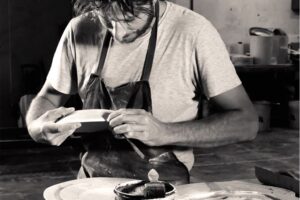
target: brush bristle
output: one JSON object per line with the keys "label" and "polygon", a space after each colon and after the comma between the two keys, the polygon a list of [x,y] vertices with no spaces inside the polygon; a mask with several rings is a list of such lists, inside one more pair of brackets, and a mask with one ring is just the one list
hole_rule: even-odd
{"label": "brush bristle", "polygon": [[148,182],[150,183],[146,183],[145,186],[144,193],[144,197],[149,199],[150,198],[160,198],[165,197],[166,191],[165,185],[164,183],[156,182]]}

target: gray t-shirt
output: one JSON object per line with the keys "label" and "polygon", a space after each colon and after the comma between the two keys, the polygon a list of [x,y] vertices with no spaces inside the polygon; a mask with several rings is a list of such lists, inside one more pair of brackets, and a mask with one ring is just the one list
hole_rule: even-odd
{"label": "gray t-shirt", "polygon": [[[164,122],[179,122],[192,120],[196,118],[198,113],[199,97],[203,92],[208,99],[237,87],[241,83],[231,62],[225,46],[218,33],[208,20],[202,16],[190,10],[167,1],[167,9],[159,21],[157,45],[152,69],[149,80],[151,91],[153,114],[156,118]],[[75,18],[71,20],[64,32],[55,53],[52,64],[47,80],[54,88],[63,93],[70,94],[78,93],[84,99],[85,88],[91,73],[95,73],[97,69],[105,30],[96,16],[97,12],[91,12]],[[132,81],[136,81],[140,79],[146,54],[150,32],[130,44],[122,44],[114,41],[109,49],[106,61],[101,75],[108,86],[114,87]],[[181,149],[174,151],[177,156],[190,170],[195,160],[191,149]]]}

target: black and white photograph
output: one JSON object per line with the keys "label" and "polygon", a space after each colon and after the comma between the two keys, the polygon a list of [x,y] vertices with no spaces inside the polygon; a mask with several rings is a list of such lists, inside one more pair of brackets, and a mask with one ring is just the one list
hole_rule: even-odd
{"label": "black and white photograph", "polygon": [[299,0],[25,0],[0,0],[0,200],[258,200],[299,200],[299,57],[300,53]]}

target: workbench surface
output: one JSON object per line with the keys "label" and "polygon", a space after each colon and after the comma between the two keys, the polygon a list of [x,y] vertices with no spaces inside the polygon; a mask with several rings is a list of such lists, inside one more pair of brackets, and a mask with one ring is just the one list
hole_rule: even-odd
{"label": "workbench surface", "polygon": [[[269,132],[259,133],[256,139],[252,142],[248,142],[230,145],[216,148],[204,149],[195,149],[195,165],[191,172],[191,182],[212,182],[217,181],[248,180],[255,181],[254,166],[260,166],[275,170],[292,170],[299,171],[299,130],[275,129]],[[50,186],[61,182],[75,179],[80,163],[77,153],[68,145],[61,147],[33,147],[27,146],[15,148],[1,148],[0,153],[1,162],[0,163],[0,200],[25,199],[35,200],[42,199],[43,190]]]}

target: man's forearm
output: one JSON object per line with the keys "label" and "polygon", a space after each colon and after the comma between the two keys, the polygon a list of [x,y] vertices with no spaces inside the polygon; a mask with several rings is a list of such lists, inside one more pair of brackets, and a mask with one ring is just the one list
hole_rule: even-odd
{"label": "man's forearm", "polygon": [[202,148],[219,146],[233,143],[243,141],[251,140],[255,138],[257,132],[258,126],[257,118],[255,114],[251,114],[238,110],[233,110],[222,113],[216,114],[204,119],[194,121],[177,123],[167,124],[166,133],[166,140],[169,144],[183,146],[198,147]]}
{"label": "man's forearm", "polygon": [[29,132],[29,133],[33,140],[37,141],[38,143],[41,139],[41,134],[40,136],[41,131],[35,130],[32,129],[37,129],[42,127],[40,126],[36,126],[33,124],[35,120],[49,110],[56,108],[47,98],[40,96],[36,96],[38,97],[34,98],[27,113],[26,118],[26,122]]}
{"label": "man's forearm", "polygon": [[36,96],[38,97],[34,98],[27,113],[26,118],[26,122],[28,126],[32,121],[36,119],[49,110],[56,108],[56,107],[51,101],[46,98],[42,96]]}
{"label": "man's forearm", "polygon": [[[27,121],[28,131],[33,140],[37,142],[45,143],[58,146],[62,144],[69,136],[73,134],[75,130],[82,125],[79,123],[60,124],[56,124],[56,121],[63,117],[68,115],[76,110],[72,107],[68,108],[62,107],[58,104],[52,103],[52,101],[47,98],[43,96],[37,96],[33,101],[28,112],[26,119]],[[58,97],[56,102],[63,102]]]}

